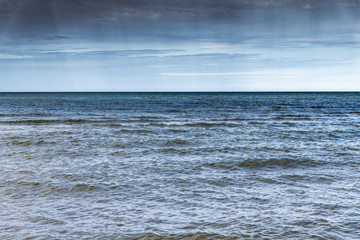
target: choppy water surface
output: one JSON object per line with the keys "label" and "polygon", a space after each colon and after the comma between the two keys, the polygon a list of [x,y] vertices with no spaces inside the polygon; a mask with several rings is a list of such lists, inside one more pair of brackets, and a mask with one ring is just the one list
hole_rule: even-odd
{"label": "choppy water surface", "polygon": [[59,93],[55,94],[0,94],[0,239],[253,239],[359,239],[360,233],[360,93],[295,93],[175,94]]}

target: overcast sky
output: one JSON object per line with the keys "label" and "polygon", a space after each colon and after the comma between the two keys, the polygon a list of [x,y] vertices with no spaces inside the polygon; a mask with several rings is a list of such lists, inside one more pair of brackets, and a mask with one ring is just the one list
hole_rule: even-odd
{"label": "overcast sky", "polygon": [[317,91],[321,90],[360,91],[360,0],[151,0],[0,0],[0,91]]}

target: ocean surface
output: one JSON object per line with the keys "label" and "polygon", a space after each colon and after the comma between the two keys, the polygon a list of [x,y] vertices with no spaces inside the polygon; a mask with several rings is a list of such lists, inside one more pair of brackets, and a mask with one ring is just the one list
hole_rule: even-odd
{"label": "ocean surface", "polygon": [[360,93],[24,93],[18,94],[0,93],[0,239],[197,239],[360,239]]}

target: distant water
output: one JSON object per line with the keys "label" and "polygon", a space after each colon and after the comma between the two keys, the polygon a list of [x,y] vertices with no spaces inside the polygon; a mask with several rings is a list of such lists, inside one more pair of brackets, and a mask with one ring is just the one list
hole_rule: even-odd
{"label": "distant water", "polygon": [[360,93],[137,93],[62,93],[0,94],[0,239],[246,239],[360,239]]}

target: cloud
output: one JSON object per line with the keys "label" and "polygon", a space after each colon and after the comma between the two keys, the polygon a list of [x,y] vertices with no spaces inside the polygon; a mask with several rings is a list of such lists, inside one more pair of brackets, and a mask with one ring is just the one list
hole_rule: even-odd
{"label": "cloud", "polygon": [[34,56],[24,55],[10,54],[4,53],[0,53],[0,60],[15,60],[28,59],[32,59],[33,57]]}
{"label": "cloud", "polygon": [[168,54],[172,54],[176,53],[183,52],[183,50],[177,49],[167,49],[163,50],[155,49],[140,49],[136,50],[101,50],[91,51],[87,50],[73,51],[61,51],[49,52],[45,54],[54,54],[61,55],[69,57],[74,57],[85,58],[89,57],[110,58],[117,58],[121,57],[122,58],[126,57],[127,58],[132,57],[159,56]]}
{"label": "cloud", "polygon": [[[210,21],[230,21],[247,22],[246,18],[254,20],[253,18],[254,11],[267,9],[266,15],[275,9],[279,15],[278,9],[285,11],[290,10],[315,10],[324,11],[338,9],[339,7],[356,8],[360,7],[359,1],[341,0],[309,0],[305,1],[291,0],[225,0],[221,1],[215,0],[183,0],[179,1],[157,0],[104,0],[100,1],[96,0],[77,1],[69,0],[28,0],[6,1],[2,0],[0,3],[0,13],[13,16],[14,25],[34,26],[38,26],[58,27],[65,24],[69,27],[79,28],[104,27],[104,24],[118,24],[132,26],[138,23],[149,25],[152,23],[160,23],[164,24],[169,23],[190,22],[196,23]],[[90,23],[97,23],[101,25],[94,26],[85,26]],[[319,14],[318,12],[313,15]]]}
{"label": "cloud", "polygon": [[177,76],[181,77],[196,76],[221,76],[238,75],[244,75],[247,73],[237,72],[219,72],[211,73],[213,72],[203,73],[197,73],[191,72],[193,73],[160,73],[160,75],[167,76]]}
{"label": "cloud", "polygon": [[194,76],[196,77],[201,76],[233,76],[237,75],[248,76],[262,76],[260,75],[267,76],[275,75],[278,76],[289,76],[293,75],[290,73],[286,73],[278,71],[265,71],[267,72],[261,71],[263,72],[193,72],[189,73],[191,72],[164,73],[160,73],[160,75],[167,76],[185,77]]}
{"label": "cloud", "polygon": [[61,40],[68,39],[71,37],[60,35],[57,35],[53,36],[49,36],[44,39],[48,40]]}
{"label": "cloud", "polygon": [[211,52],[213,53],[208,53],[190,54],[184,54],[170,55],[167,57],[180,58],[194,58],[213,59],[236,59],[255,58],[259,56],[259,54],[249,54],[231,53],[215,53]]}
{"label": "cloud", "polygon": [[311,36],[320,33],[325,35],[329,32],[352,31],[358,28],[357,24],[360,11],[360,5],[358,0],[308,0],[304,1],[290,0],[189,0],[170,1],[166,0],[99,0],[22,0],[10,1],[0,0],[0,36],[14,42],[21,42],[32,41],[40,43],[46,42],[89,41],[100,42],[111,41],[126,44],[136,42],[158,43],[181,42],[208,42],[221,44],[239,44],[250,41],[275,38],[281,39],[283,35]]}
{"label": "cloud", "polygon": [[35,60],[56,59],[54,60],[69,59],[83,59],[87,60],[94,59],[111,59],[124,58],[147,57],[153,57],[166,56],[170,54],[179,53],[183,52],[185,50],[177,49],[148,49],[126,50],[92,50],[85,48],[81,48],[77,49],[65,49],[43,50],[39,49],[21,50],[9,50],[0,52],[0,60],[9,59],[25,60],[30,59]]}

